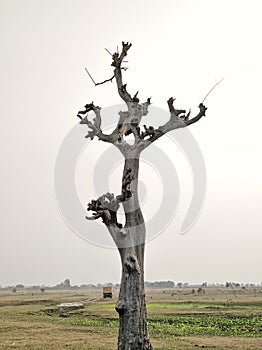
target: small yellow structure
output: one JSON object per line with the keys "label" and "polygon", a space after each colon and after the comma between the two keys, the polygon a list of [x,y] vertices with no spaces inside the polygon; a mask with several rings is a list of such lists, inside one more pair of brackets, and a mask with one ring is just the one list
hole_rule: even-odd
{"label": "small yellow structure", "polygon": [[113,292],[113,291],[112,287],[103,287],[103,298],[112,298]]}

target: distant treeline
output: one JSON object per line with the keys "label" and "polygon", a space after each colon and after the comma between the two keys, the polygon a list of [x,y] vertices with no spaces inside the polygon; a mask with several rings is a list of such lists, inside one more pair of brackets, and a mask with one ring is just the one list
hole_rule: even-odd
{"label": "distant treeline", "polygon": [[163,288],[161,289],[169,288],[173,288],[175,287],[175,283],[172,281],[164,281],[148,282],[146,280],[145,284],[144,282],[145,288]]}
{"label": "distant treeline", "polygon": [[[221,283],[209,283],[205,282],[198,284],[193,284],[186,282],[180,282],[176,283],[172,281],[159,281],[151,282],[145,281],[145,288],[158,288],[162,289],[183,288],[236,288],[255,288],[262,287],[262,283],[260,284],[249,283],[227,282],[223,284]],[[29,286],[25,286],[22,284],[13,285],[13,286],[0,287],[1,290],[11,290],[15,292],[22,289],[31,289],[40,290],[42,293],[46,290],[57,290],[80,289],[101,289],[107,286],[113,287],[115,289],[119,289],[121,285],[112,283],[85,284],[79,285],[72,285],[70,279],[67,278],[62,282],[54,286],[37,285]]]}
{"label": "distant treeline", "polygon": [[[104,287],[109,286],[115,288],[113,289],[118,289],[120,288],[120,284],[108,283],[100,284],[102,283],[94,284],[93,284],[72,285],[69,279],[67,279],[62,282],[56,285],[52,286],[37,285],[31,286],[25,286],[22,284],[18,284],[13,286],[9,286],[2,288],[0,287],[2,289],[17,289],[15,290],[27,288],[28,289],[52,290],[53,289],[58,290],[79,289],[101,289]],[[155,282],[145,282],[145,287],[148,288],[160,288],[164,289],[167,288],[174,288],[176,284],[172,281],[157,281]]]}

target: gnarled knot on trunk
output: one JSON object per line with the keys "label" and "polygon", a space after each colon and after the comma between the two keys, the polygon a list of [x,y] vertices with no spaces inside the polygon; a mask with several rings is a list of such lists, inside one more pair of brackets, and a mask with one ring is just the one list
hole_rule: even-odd
{"label": "gnarled knot on trunk", "polygon": [[115,309],[118,313],[119,315],[123,315],[125,311],[126,312],[127,311],[127,307],[125,299],[121,298],[120,298],[117,303],[115,307]]}
{"label": "gnarled knot on trunk", "polygon": [[138,92],[134,95],[134,97],[130,99],[131,100],[127,102],[128,110],[129,111],[120,111],[119,114],[120,116],[117,127],[118,135],[118,142],[121,142],[123,139],[123,137],[135,132],[139,135],[139,125],[143,116],[146,116],[148,113],[148,108],[151,103],[150,100],[152,98],[148,98],[146,102],[142,103],[139,103],[139,100],[137,96]]}
{"label": "gnarled knot on trunk", "polygon": [[122,238],[123,238],[127,237],[128,233],[128,229],[127,229],[123,227],[121,229],[120,227],[119,233]]}
{"label": "gnarled knot on trunk", "polygon": [[124,266],[127,271],[129,274],[131,273],[138,272],[136,273],[140,274],[140,269],[137,258],[135,255],[136,254],[131,254],[126,257],[125,256],[124,262]]}
{"label": "gnarled knot on trunk", "polygon": [[133,177],[131,169],[128,169],[124,171],[122,182],[122,194],[116,197],[119,202],[123,202],[127,200],[132,197],[132,192],[130,187],[132,180],[133,182]]}

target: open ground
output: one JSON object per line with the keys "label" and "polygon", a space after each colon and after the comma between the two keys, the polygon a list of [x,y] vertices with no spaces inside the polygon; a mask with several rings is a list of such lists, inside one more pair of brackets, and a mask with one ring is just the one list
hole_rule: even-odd
{"label": "open ground", "polygon": [[[155,350],[166,349],[176,349],[185,350],[202,348],[219,350],[224,349],[262,349],[262,288],[233,289],[225,288],[218,289],[212,288],[205,289],[205,293],[193,293],[191,288],[176,288],[163,290],[147,290],[148,323],[151,340]],[[7,291],[0,291],[0,349],[25,349],[30,350],[73,349],[82,350],[93,349],[110,350],[116,349],[118,325],[118,315],[114,308],[117,299],[118,291],[114,291],[113,299],[103,299],[101,290],[87,290],[63,291],[47,290],[43,293],[34,290],[22,289],[14,293]],[[81,302],[71,307],[59,306],[60,303]]]}

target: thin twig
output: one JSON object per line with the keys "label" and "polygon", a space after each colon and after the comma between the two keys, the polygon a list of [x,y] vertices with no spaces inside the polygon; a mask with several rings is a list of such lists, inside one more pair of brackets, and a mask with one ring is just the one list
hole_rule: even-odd
{"label": "thin twig", "polygon": [[106,52],[107,52],[112,56],[113,56],[107,48],[105,48]]}
{"label": "thin twig", "polygon": [[115,76],[114,75],[110,78],[105,80],[102,82],[96,83],[95,81],[87,69],[86,67],[85,69],[91,79],[95,86],[103,84],[110,81],[112,82],[112,80],[113,80]]}
{"label": "thin twig", "polygon": [[223,77],[222,79],[215,83],[214,85],[208,92],[204,98],[202,102],[203,104],[204,102],[209,95],[215,88],[216,87],[225,79]]}
{"label": "thin twig", "polygon": [[87,69],[86,67],[85,69],[86,71],[89,76],[96,87],[96,84],[93,78]]}
{"label": "thin twig", "polygon": [[103,84],[110,81],[112,82],[112,80],[113,80],[115,76],[113,75],[111,78],[107,79],[102,82],[98,83],[95,83],[96,86],[99,85]]}

